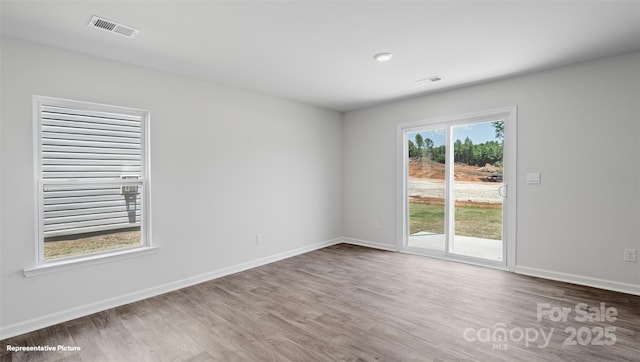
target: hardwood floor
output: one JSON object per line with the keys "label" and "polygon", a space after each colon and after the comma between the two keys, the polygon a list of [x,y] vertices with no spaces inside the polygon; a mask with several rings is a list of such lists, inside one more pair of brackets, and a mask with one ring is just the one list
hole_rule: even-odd
{"label": "hardwood floor", "polygon": [[[264,360],[303,361],[406,361],[410,360],[429,361],[474,360],[488,361],[640,361],[640,297],[518,275],[506,272],[401,253],[395,253],[341,244],[68,322],[2,341],[0,355],[1,361],[260,361]],[[594,308],[616,308],[616,321],[575,321],[583,314],[580,302]],[[61,352],[8,352],[6,346],[78,346],[81,351]],[[570,308],[566,321],[549,319],[561,316],[558,307]],[[538,322],[538,303],[549,303],[541,309],[548,313]],[[498,340],[501,328],[506,330],[506,339]],[[571,339],[571,327],[576,329],[576,337]],[[576,345],[564,345],[568,341],[576,341]],[[597,345],[600,341],[612,345]]]}

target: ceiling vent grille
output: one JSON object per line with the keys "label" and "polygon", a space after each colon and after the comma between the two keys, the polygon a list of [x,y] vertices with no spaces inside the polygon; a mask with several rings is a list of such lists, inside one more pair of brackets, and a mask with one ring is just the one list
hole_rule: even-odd
{"label": "ceiling vent grille", "polygon": [[115,33],[131,38],[135,37],[141,31],[132,27],[109,20],[98,16],[93,16],[89,22],[88,26],[96,28],[110,32]]}
{"label": "ceiling vent grille", "polygon": [[419,85],[422,84],[429,82],[437,82],[442,80],[442,77],[438,76],[434,76],[430,77],[421,79],[415,81],[415,84]]}

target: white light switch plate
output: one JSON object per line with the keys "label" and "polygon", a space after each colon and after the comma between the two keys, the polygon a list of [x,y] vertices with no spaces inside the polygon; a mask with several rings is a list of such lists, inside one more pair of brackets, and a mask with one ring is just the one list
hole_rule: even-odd
{"label": "white light switch plate", "polygon": [[541,174],[539,173],[527,173],[526,178],[527,176],[527,184],[540,184],[541,182]]}
{"label": "white light switch plate", "polygon": [[637,260],[637,250],[635,249],[624,249],[624,261],[629,262],[636,262]]}

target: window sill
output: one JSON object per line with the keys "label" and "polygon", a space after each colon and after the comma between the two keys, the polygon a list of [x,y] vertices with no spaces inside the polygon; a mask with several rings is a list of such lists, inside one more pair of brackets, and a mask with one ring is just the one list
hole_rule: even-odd
{"label": "window sill", "polygon": [[32,277],[81,267],[109,262],[149,254],[155,252],[159,249],[159,246],[149,246],[111,252],[64,260],[47,262],[30,268],[25,268],[23,271],[25,277]]}

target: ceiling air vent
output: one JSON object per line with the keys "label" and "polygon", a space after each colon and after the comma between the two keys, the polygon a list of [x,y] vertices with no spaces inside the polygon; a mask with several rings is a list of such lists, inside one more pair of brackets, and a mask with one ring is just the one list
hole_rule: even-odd
{"label": "ceiling air vent", "polygon": [[88,26],[104,30],[110,32],[119,34],[128,37],[133,38],[141,31],[132,27],[109,20],[98,16],[93,16],[89,22]]}
{"label": "ceiling air vent", "polygon": [[429,82],[437,82],[442,80],[443,79],[439,76],[434,76],[430,77],[421,79],[415,81],[415,84],[419,85],[422,84]]}

